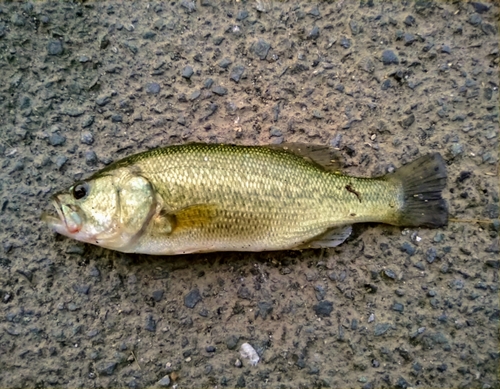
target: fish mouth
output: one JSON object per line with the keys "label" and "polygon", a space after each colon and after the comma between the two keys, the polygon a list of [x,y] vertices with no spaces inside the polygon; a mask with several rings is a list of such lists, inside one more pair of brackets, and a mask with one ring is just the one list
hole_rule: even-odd
{"label": "fish mouth", "polygon": [[43,212],[40,219],[44,222],[55,231],[63,235],[67,235],[71,232],[68,226],[67,220],[62,210],[62,206],[60,201],[57,196],[53,196],[51,200],[52,204],[56,210],[57,216],[54,215],[47,212]]}

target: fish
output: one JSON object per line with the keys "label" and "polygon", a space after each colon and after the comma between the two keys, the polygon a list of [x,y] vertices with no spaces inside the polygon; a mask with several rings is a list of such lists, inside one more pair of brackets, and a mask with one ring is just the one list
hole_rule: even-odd
{"label": "fish", "polygon": [[336,247],[350,236],[353,224],[371,222],[383,223],[397,226],[438,228],[447,224],[448,209],[442,193],[447,181],[446,164],[439,152],[427,154],[386,175],[371,178],[343,175],[328,148],[320,145],[248,146],[224,144],[199,144],[195,143],[157,148],[127,157],[111,164],[86,179],[75,183],[67,189],[53,195],[52,200],[57,215],[45,212],[41,219],[56,232],[79,241],[122,252],[155,255],[170,255],[224,251],[245,251],[252,252]]}

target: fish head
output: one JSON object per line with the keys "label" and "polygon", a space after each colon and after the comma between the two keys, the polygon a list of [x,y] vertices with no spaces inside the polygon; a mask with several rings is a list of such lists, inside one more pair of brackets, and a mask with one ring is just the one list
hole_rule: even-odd
{"label": "fish head", "polygon": [[150,219],[152,211],[155,207],[151,185],[141,177],[120,177],[110,174],[83,181],[78,182],[67,189],[54,195],[52,199],[52,203],[56,210],[57,216],[46,213],[42,214],[42,219],[55,231],[70,238],[100,246],[117,250],[124,251],[144,228],[145,224]]}

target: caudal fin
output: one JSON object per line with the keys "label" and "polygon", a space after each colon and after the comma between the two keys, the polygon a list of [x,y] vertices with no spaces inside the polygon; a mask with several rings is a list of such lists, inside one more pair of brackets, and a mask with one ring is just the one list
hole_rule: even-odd
{"label": "caudal fin", "polygon": [[433,153],[424,156],[398,169],[395,173],[386,178],[399,181],[403,185],[404,199],[404,204],[398,222],[399,225],[408,227],[415,226],[438,227],[446,225],[448,220],[448,210],[446,202],[442,197],[442,191],[446,184],[447,177],[445,161],[439,153]]}

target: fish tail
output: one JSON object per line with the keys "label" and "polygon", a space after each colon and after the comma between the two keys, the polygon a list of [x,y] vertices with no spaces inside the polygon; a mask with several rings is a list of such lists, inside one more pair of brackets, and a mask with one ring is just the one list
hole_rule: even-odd
{"label": "fish tail", "polygon": [[398,225],[411,227],[412,226],[440,227],[446,225],[448,221],[448,210],[446,202],[442,197],[442,191],[446,184],[447,177],[445,161],[439,153],[433,153],[421,157],[414,161],[400,168],[393,174],[386,177],[390,180],[398,181],[402,188],[404,202],[398,216]]}

